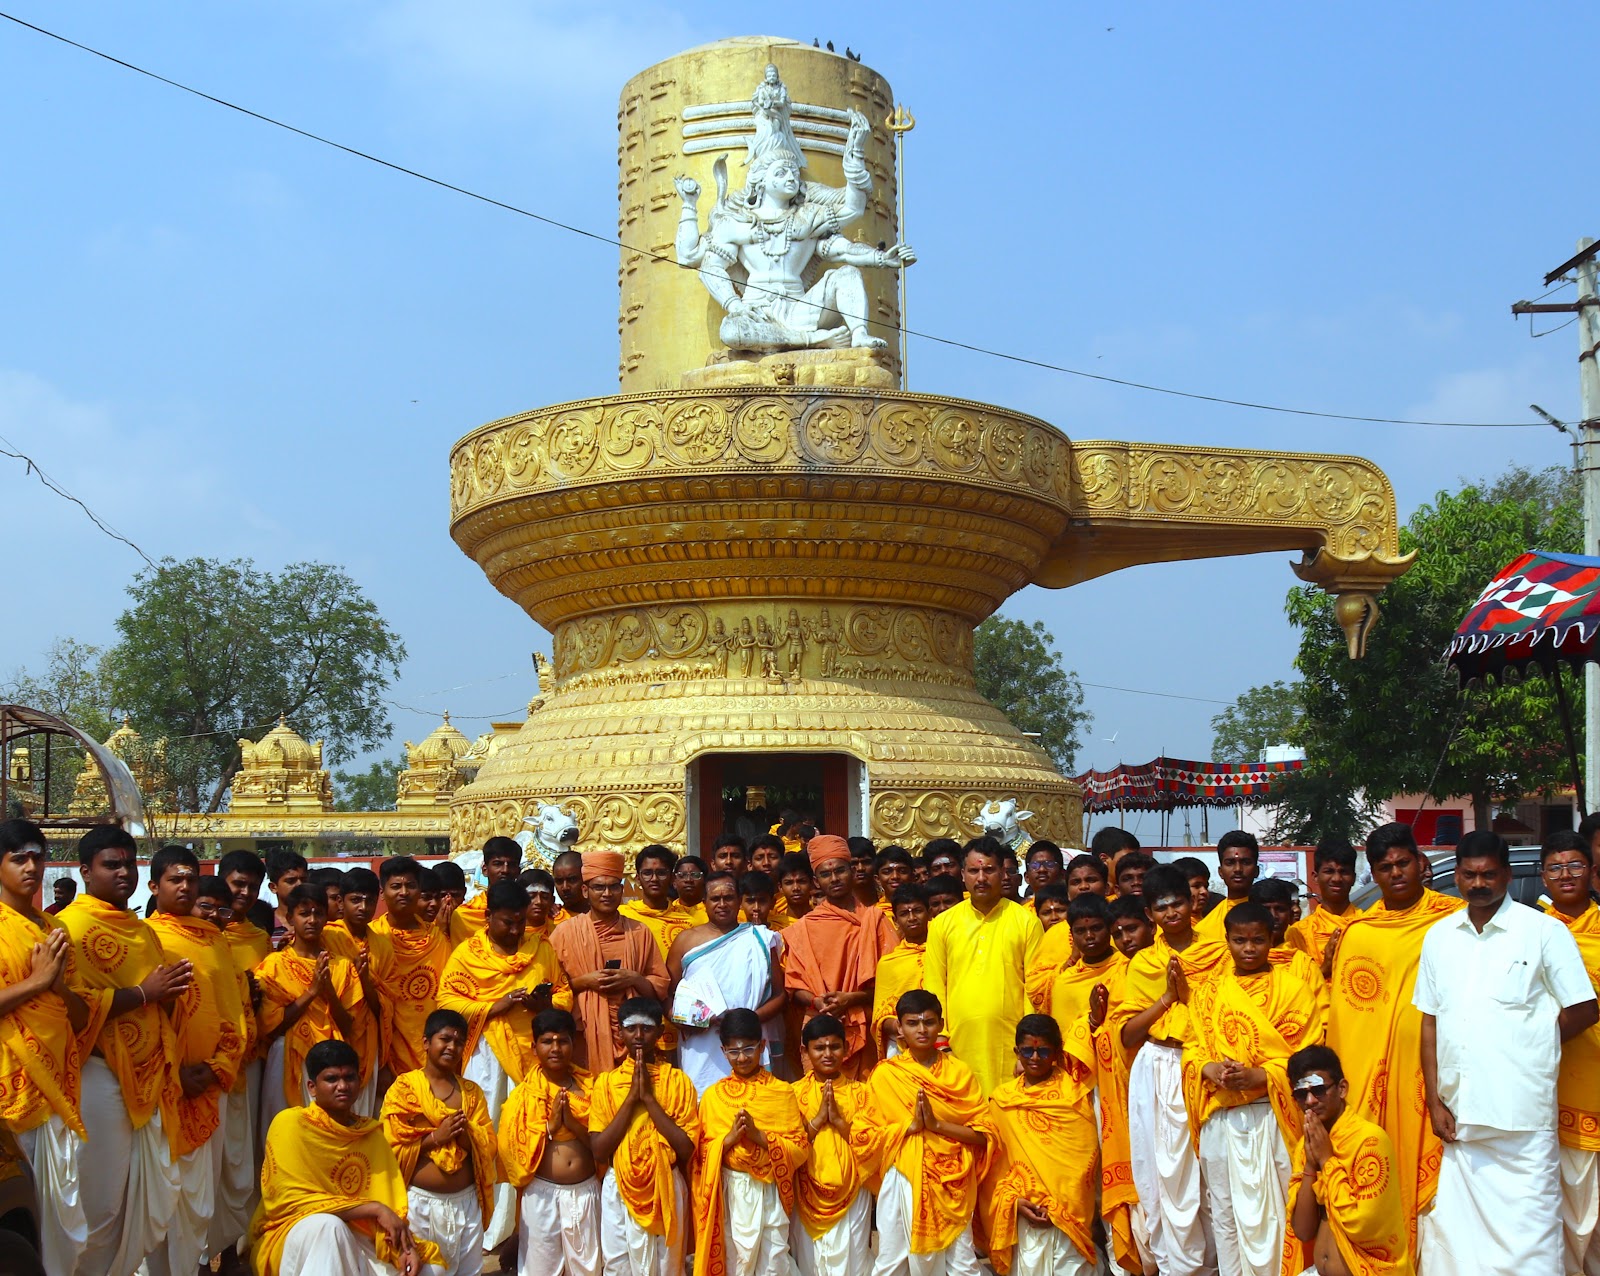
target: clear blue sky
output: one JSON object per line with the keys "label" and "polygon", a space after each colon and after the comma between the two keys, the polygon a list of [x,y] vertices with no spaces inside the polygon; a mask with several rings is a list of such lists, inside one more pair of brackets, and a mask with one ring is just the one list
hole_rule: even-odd
{"label": "clear blue sky", "polygon": [[[165,74],[466,186],[608,233],[615,227],[615,100],[628,75],[678,50],[736,33],[819,37],[862,51],[919,118],[908,152],[909,236],[923,259],[909,278],[912,326],[1080,368],[1228,396],[1372,415],[1520,422],[1535,401],[1567,420],[1577,416],[1574,329],[1535,341],[1507,312],[1587,233],[1600,235],[1592,103],[1592,6],[1116,4],[837,6],[789,23],[783,6],[483,2],[68,4],[13,0],[15,14]],[[614,390],[616,252],[325,150],[0,22],[4,285],[0,319],[0,431],[153,556],[247,556],[268,567],[310,558],[345,564],[406,638],[411,654],[393,698],[431,712],[395,711],[396,738],[420,739],[446,707],[469,734],[520,710],[532,688],[530,652],[550,643],[449,541],[447,448],[478,423],[546,403]],[[1290,675],[1296,636],[1282,618],[1289,554],[1136,569],[1065,592],[1026,589],[1005,611],[1045,622],[1084,681],[1226,702],[1250,685]],[[1359,453],[1388,470],[1405,513],[1460,478],[1569,459],[1555,431],[1446,430],[1324,423],[1160,397],[914,344],[913,388],[994,401],[1048,418],[1071,436]],[[137,558],[1,457],[11,592],[0,671],[38,663],[55,634],[107,642]],[[1211,704],[1087,688],[1095,723],[1081,765],[1209,754]]]}

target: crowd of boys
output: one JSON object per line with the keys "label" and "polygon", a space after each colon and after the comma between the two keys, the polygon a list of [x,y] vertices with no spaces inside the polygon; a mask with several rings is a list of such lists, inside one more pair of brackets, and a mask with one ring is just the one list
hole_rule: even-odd
{"label": "crowd of boys", "polygon": [[1590,827],[1542,848],[1543,909],[1513,902],[1506,844],[1490,832],[1468,834],[1457,852],[1458,899],[1429,889],[1430,865],[1402,824],[1376,829],[1364,849],[1380,897],[1365,911],[1351,903],[1358,853],[1333,839],[1314,853],[1316,910],[1301,918],[1296,884],[1264,878],[1254,838],[1230,832],[1217,845],[1221,897],[1197,858],[1158,864],[1122,829],[1102,830],[1082,856],[1039,840],[1018,859],[994,839],[931,842],[920,853],[817,833],[717,840],[704,860],[653,845],[636,855],[631,890],[620,854],[566,852],[544,873],[501,837],[482,848],[486,888],[470,898],[459,866],[394,857],[372,870],[311,869],[295,854],[229,853],[209,876],[188,849],[164,846],[149,860],[150,914],[128,910],[139,876],[134,839],[115,827],[93,828],[77,844],[82,890],[53,913],[37,909],[46,842],[35,825],[0,821],[0,1119],[34,1172],[43,1269],[52,1276],[167,1276],[250,1267],[260,1276],[473,1276],[489,1253],[530,1276],[949,1276],[1133,1273],[1143,1276],[1448,1276],[1475,1271],[1600,1276],[1600,940]]}

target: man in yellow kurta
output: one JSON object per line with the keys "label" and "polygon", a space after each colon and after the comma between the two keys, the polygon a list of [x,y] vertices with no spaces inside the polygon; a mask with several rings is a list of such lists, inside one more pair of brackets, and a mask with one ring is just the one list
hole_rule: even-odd
{"label": "man in yellow kurta", "polygon": [[329,1040],[314,1047],[306,1058],[311,1104],[279,1113],[268,1132],[262,1179],[262,1199],[251,1227],[251,1259],[257,1276],[413,1276],[434,1272],[441,1256],[433,1245],[415,1238],[408,1222],[405,1178],[378,1121],[357,1116],[352,1108],[359,1089],[359,1059],[349,1044]]}
{"label": "man in yellow kurta", "polygon": [[1289,1276],[1302,1270],[1310,1259],[1322,1276],[1416,1276],[1409,1247],[1401,1181],[1391,1140],[1383,1130],[1346,1106],[1348,1086],[1337,1054],[1325,1046],[1312,1045],[1290,1056],[1287,1071],[1293,1097],[1303,1114],[1304,1138],[1293,1150],[1294,1195],[1292,1201],[1293,1244],[1285,1248],[1283,1272]]}
{"label": "man in yellow kurta", "polygon": [[1184,1049],[1185,1104],[1204,1172],[1219,1269],[1242,1276],[1276,1276],[1281,1267],[1288,1216],[1290,1150],[1301,1138],[1300,1111],[1290,1095],[1286,1061],[1297,1048],[1320,1041],[1324,1024],[1317,990],[1292,971],[1274,966],[1271,960],[1273,922],[1265,905],[1247,900],[1230,911],[1224,928],[1233,965],[1219,976],[1192,988],[1189,1000],[1192,1031]]}
{"label": "man in yellow kurta", "polygon": [[[572,995],[549,942],[526,931],[527,891],[515,880],[499,880],[488,889],[485,929],[458,945],[448,960],[440,986],[439,1006],[465,1016],[469,1026],[463,1074],[483,1090],[492,1122],[498,1122],[501,1110],[515,1086],[536,1066],[531,1035],[532,1016],[552,1006],[570,1010]],[[493,1213],[485,1220],[484,1249],[495,1250],[515,1233],[517,1192],[504,1182],[495,1188]]]}
{"label": "man in yellow kurta", "polygon": [[895,1006],[903,993],[923,986],[925,958],[930,919],[925,889],[912,883],[897,888],[893,898],[893,921],[901,943],[878,960],[871,1016],[871,1037],[880,1059],[899,1053]]}
{"label": "man in yellow kurta", "polygon": [[1015,1025],[1029,1009],[1024,976],[1043,938],[1042,927],[1032,909],[1004,898],[1009,850],[991,838],[969,841],[962,854],[962,873],[969,898],[937,917],[930,926],[924,969],[924,987],[946,1007],[946,1024],[952,1052],[972,1070],[985,1096],[1012,1074]]}
{"label": "man in yellow kurta", "polygon": [[[1563,1042],[1557,1086],[1559,1159],[1562,1187],[1562,1215],[1566,1272],[1591,1276],[1600,1273],[1600,1025],[1595,1025]],[[1541,852],[1541,872],[1550,903],[1545,906],[1548,914],[1567,926],[1576,942],[1591,983],[1600,993],[1600,910],[1593,901],[1594,876],[1590,841],[1576,833],[1558,832],[1547,838]]]}
{"label": "man in yellow kurta", "polygon": [[811,1149],[796,1182],[796,1205],[789,1231],[791,1251],[801,1276],[864,1276],[869,1267],[872,1202],[865,1175],[851,1145],[854,1123],[866,1099],[866,1084],[849,1080],[843,1073],[849,1042],[844,1024],[830,1015],[818,1015],[806,1024],[801,1036],[808,1067],[794,1089]]}
{"label": "man in yellow kurta", "polygon": [[689,1197],[687,1181],[700,1128],[696,1092],[686,1074],[656,1058],[664,1014],[658,1000],[637,997],[624,1000],[617,1010],[626,1054],[621,1064],[595,1077],[588,1118],[594,1159],[601,1170],[601,1247],[606,1269],[634,1276],[681,1276],[689,1228]]}
{"label": "man in yellow kurta", "polygon": [[226,1135],[221,1132],[223,1095],[232,1090],[245,1064],[252,1037],[241,976],[233,960],[231,945],[215,925],[194,915],[200,878],[198,858],[185,848],[165,845],[151,859],[149,873],[157,908],[148,923],[158,939],[167,962],[188,961],[195,978],[172,1005],[171,1022],[176,1038],[178,1095],[169,1136],[181,1183],[179,1198],[164,1241],[147,1259],[151,1276],[186,1276],[195,1271],[206,1248],[225,1162]]}
{"label": "man in yellow kurta", "polygon": [[379,875],[386,912],[368,927],[369,958],[373,982],[380,997],[386,1067],[394,1077],[422,1068],[425,1057],[423,1046],[425,1022],[438,1004],[439,985],[451,952],[451,942],[439,928],[427,924],[419,914],[421,865],[409,857],[391,857],[380,864]]}
{"label": "man in yellow kurta", "polygon": [[600,1192],[590,1140],[589,1120],[593,1078],[572,1063],[579,1029],[569,1011],[552,1009],[536,1015],[531,1029],[538,1064],[512,1093],[502,1111],[498,1131],[502,1173],[519,1194],[518,1276],[599,1276],[602,1269]]}
{"label": "man in yellow kurta", "polygon": [[1350,893],[1356,881],[1357,858],[1355,849],[1343,837],[1326,837],[1319,842],[1314,852],[1313,867],[1317,906],[1310,915],[1291,924],[1287,933],[1287,943],[1304,953],[1320,968],[1331,938],[1364,912],[1350,903]]}
{"label": "man in yellow kurta", "polygon": [[929,990],[912,990],[896,1005],[904,1053],[878,1064],[866,1083],[867,1097],[852,1126],[851,1145],[871,1183],[877,1186],[879,1246],[873,1276],[897,1276],[913,1266],[920,1271],[947,1269],[966,1276],[978,1273],[973,1244],[973,1221],[977,1211],[979,1186],[993,1153],[985,1097],[970,1067],[938,1047],[945,1026],[939,999]]}
{"label": "man in yellow kurta", "polygon": [[791,1086],[773,1077],[762,1065],[764,1042],[761,1021],[752,1009],[730,1009],[723,1018],[718,1032],[732,1073],[709,1086],[702,1097],[695,1163],[693,1202],[696,1241],[695,1276],[777,1276],[792,1270],[789,1249],[790,1218],[796,1203],[795,1177],[810,1152],[806,1126]]}
{"label": "man in yellow kurta", "polygon": [[1383,1128],[1393,1143],[1411,1246],[1414,1255],[1417,1215],[1432,1206],[1443,1153],[1420,1096],[1421,1013],[1411,1004],[1423,939],[1431,925],[1464,907],[1463,901],[1433,892],[1423,885],[1422,858],[1409,825],[1387,824],[1368,834],[1365,853],[1383,899],[1350,923],[1331,942],[1331,970],[1327,1044],[1338,1053],[1348,1080],[1351,1110]]}
{"label": "man in yellow kurta", "polygon": [[466,1021],[452,1010],[434,1010],[424,1026],[425,1063],[422,1069],[397,1076],[385,1096],[380,1117],[384,1135],[395,1155],[407,1187],[408,1218],[416,1236],[439,1247],[441,1276],[478,1276],[482,1269],[482,1230],[492,1206],[492,1189],[498,1177],[497,1139],[481,1089],[459,1074],[467,1035]]}
{"label": "man in yellow kurta", "polygon": [[105,990],[78,992],[72,942],[56,917],[35,910],[34,901],[44,878],[45,840],[42,831],[28,820],[0,820],[0,1122],[10,1129],[33,1168],[42,1211],[40,1219],[43,1256],[50,1272],[71,1272],[89,1231],[79,1187],[86,1134],[80,1111],[83,1062],[100,1033],[113,996]]}
{"label": "man in yellow kurta", "polygon": [[1130,959],[1121,997],[1109,1021],[1112,1041],[1129,1062],[1128,1089],[1129,1166],[1147,1229],[1149,1250],[1164,1276],[1190,1276],[1211,1271],[1216,1263],[1200,1162],[1193,1143],[1183,1084],[1183,1052],[1192,1032],[1187,999],[1195,987],[1219,974],[1228,960],[1227,946],[1199,938],[1192,920],[1192,893],[1183,871],[1169,864],[1148,871],[1143,884],[1146,909],[1159,931],[1156,942]]}
{"label": "man in yellow kurta", "polygon": [[[982,1194],[991,1265],[1000,1276],[1092,1276],[1098,1267],[1093,1235],[1096,1212],[1098,1134],[1094,1103],[1094,1069],[1080,1058],[1063,1054],[1061,1029],[1049,1015],[1031,1014],[1019,1021],[1015,1041],[1021,1074],[1002,1084],[989,1099],[989,1119],[994,1132],[994,1153]],[[1074,1025],[1078,1035],[1087,1037],[1086,1024]]]}
{"label": "man in yellow kurta", "polygon": [[84,1065],[81,1109],[93,1152],[80,1158],[79,1175],[88,1234],[73,1273],[132,1276],[147,1254],[164,1239],[167,1221],[177,1203],[178,1183],[166,1130],[176,1095],[176,1041],[162,1007],[184,993],[194,975],[188,962],[166,964],[154,932],[125,906],[137,884],[137,844],[121,826],[103,825],[90,830],[77,844],[84,889],[57,917],[72,940],[75,976],[84,990],[110,996],[107,1018]]}
{"label": "man in yellow kurta", "polygon": [[1227,914],[1236,906],[1249,898],[1250,888],[1259,876],[1259,844],[1254,835],[1242,830],[1233,830],[1223,835],[1217,844],[1218,874],[1226,889],[1226,896],[1215,904],[1205,915],[1194,922],[1195,932],[1201,939],[1218,943],[1224,943],[1224,924]]}

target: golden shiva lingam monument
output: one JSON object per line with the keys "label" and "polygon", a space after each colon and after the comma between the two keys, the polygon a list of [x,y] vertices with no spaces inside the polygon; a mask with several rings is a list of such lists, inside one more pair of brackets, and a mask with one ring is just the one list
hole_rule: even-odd
{"label": "golden shiva lingam monument", "polygon": [[1332,593],[1354,658],[1376,618],[1374,595],[1405,570],[1391,485],[1376,466],[1353,457],[1073,441],[1051,424],[999,406],[903,390],[896,352],[898,272],[915,260],[898,236],[890,85],[866,64],[791,40],[749,36],[690,50],[639,73],[623,89],[619,111],[620,393],[536,409],[473,430],[451,452],[452,537],[499,589],[554,635],[554,668],[541,661],[540,696],[522,727],[504,736],[449,805],[452,849],[477,849],[489,835],[528,833],[554,805],[575,818],[583,847],[698,849],[724,826],[724,794],[809,791],[826,828],[894,842],[970,836],[986,802],[1010,799],[1034,813],[1027,833],[1075,844],[1081,835],[1080,791],[974,687],[973,628],[1028,583],[1059,589],[1137,564],[1279,550],[1304,550],[1295,572]]}

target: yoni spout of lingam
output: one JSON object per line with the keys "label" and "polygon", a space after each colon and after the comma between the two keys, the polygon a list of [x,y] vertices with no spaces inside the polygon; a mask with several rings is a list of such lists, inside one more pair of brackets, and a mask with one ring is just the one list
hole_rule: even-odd
{"label": "yoni spout of lingam", "polygon": [[898,244],[882,249],[846,238],[840,231],[863,216],[874,186],[863,156],[871,125],[860,112],[851,111],[841,160],[846,186],[838,188],[803,180],[806,159],[791,127],[789,94],[771,63],[751,100],[756,136],[748,143],[745,186],[729,192],[726,154],[714,163],[717,197],[703,233],[699,221],[700,183],[685,176],[674,181],[683,202],[675,244],[679,265],[697,269],[704,286],[725,313],[719,329],[720,340],[733,351],[773,352],[813,348],[884,349],[888,342],[868,332],[868,302],[862,269],[902,270],[917,260],[910,245]]}

